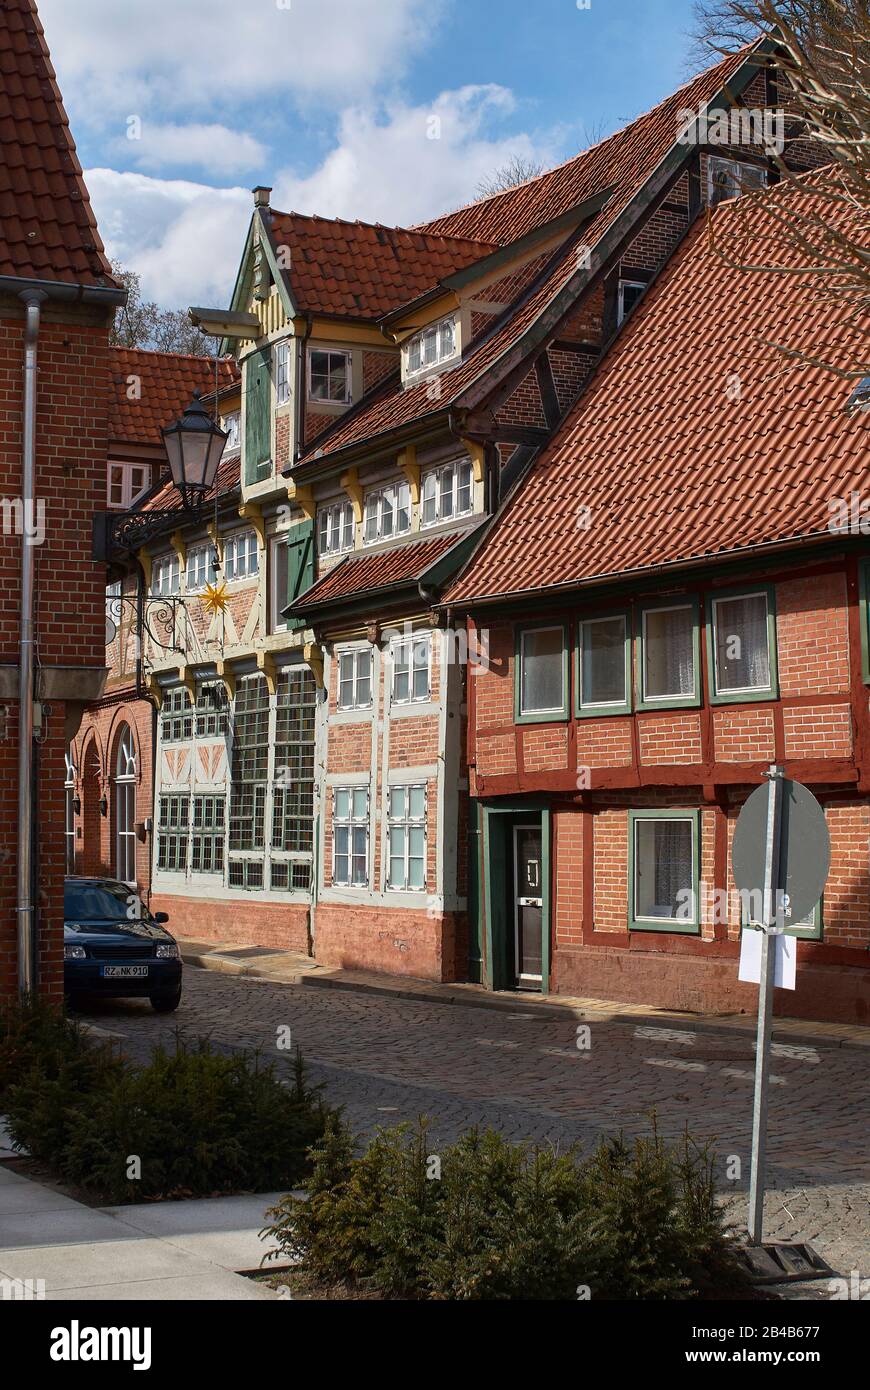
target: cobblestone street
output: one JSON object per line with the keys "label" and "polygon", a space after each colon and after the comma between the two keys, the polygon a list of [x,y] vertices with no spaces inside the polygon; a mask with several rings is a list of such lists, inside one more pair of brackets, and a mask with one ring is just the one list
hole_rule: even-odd
{"label": "cobblestone street", "polygon": [[[416,1002],[361,993],[307,988],[189,968],[186,972],[184,1003],[176,1016],[160,1017],[139,1001],[115,1001],[89,1007],[87,1018],[97,1027],[122,1035],[129,1053],[143,1059],[158,1039],[170,1040],[177,1025],[192,1036],[206,1034],[223,1047],[260,1047],[266,1055],[288,1058],[277,1046],[280,1030],[289,1027],[314,1079],[325,1083],[328,1099],[341,1105],[358,1133],[424,1113],[431,1117],[435,1143],[444,1143],[472,1124],[492,1124],[513,1139],[592,1143],[601,1132],[644,1132],[654,1108],[661,1133],[674,1139],[687,1127],[695,1138],[713,1138],[724,1192],[726,1159],[738,1156],[743,1180],[733,1183],[735,1217],[745,1219],[745,1181],[748,1175],[754,1052],[740,1037],[687,1031],[624,1019],[590,1024],[590,1048],[577,1048],[578,1019],[568,1013],[534,1011],[518,997],[516,1012]],[[768,1237],[811,1240],[837,1271],[870,1273],[870,1110],[867,1050],[774,1044],[769,1127]]]}

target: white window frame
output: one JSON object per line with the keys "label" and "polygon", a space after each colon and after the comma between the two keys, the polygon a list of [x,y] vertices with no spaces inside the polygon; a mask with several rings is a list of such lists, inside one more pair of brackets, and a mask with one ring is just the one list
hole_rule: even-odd
{"label": "white window frame", "polygon": [[625,295],[624,293],[627,288],[638,289],[643,293],[647,286],[646,282],[628,278],[620,278],[618,282],[617,323],[620,326],[626,317],[625,300]]}
{"label": "white window frame", "polygon": [[331,555],[345,553],[355,547],[355,520],[352,501],[348,500],[336,500],[319,509],[317,516],[317,542],[319,555]]}
{"label": "white window frame", "polygon": [[[750,700],[760,695],[769,695],[773,692],[774,672],[774,663],[770,637],[770,600],[767,590],[757,590],[737,593],[726,593],[711,597],[710,605],[711,615],[711,640],[714,668],[713,675],[714,679],[713,692],[715,696],[734,697],[744,695]],[[719,668],[719,646],[717,634],[719,604],[739,602],[755,598],[763,598],[765,606],[764,628],[766,641],[768,666],[768,680],[765,686],[723,686],[720,679]]]}
{"label": "white window frame", "polygon": [[[374,662],[372,646],[348,648],[336,652],[337,673],[336,682],[336,709],[341,710],[368,709],[373,705]],[[360,667],[368,664],[368,699],[359,699],[360,675]],[[346,704],[343,698],[343,689],[350,684],[351,698]],[[343,671],[345,663],[350,664],[351,672],[349,681],[344,678]]]}
{"label": "white window frame", "polygon": [[177,552],[156,557],[152,566],[151,594],[157,596],[177,595],[180,591],[180,562]]}
{"label": "white window frame", "polygon": [[[151,470],[149,464],[129,461],[109,460],[107,464],[107,472],[106,499],[108,508],[114,510],[128,510],[135,501],[146,493],[150,485]],[[122,494],[120,502],[113,501],[111,496],[113,468],[122,470]],[[132,479],[134,470],[140,470],[143,476],[142,486],[134,492]]]}
{"label": "white window frame", "polygon": [[[431,682],[432,642],[430,633],[416,633],[410,636],[393,638],[390,645],[390,701],[391,705],[408,705],[418,703],[425,703],[431,699]],[[408,676],[408,695],[403,697],[396,694],[397,676],[406,669]],[[415,694],[416,674],[425,670],[426,676],[426,695]],[[425,646],[426,658],[425,663],[416,659],[418,650]],[[410,650],[405,656],[405,648]]]}
{"label": "white window frame", "polygon": [[290,362],[289,339],[283,339],[273,345],[273,376],[276,408],[288,404],[290,400]]}
{"label": "white window frame", "polygon": [[[746,191],[752,191],[768,186],[767,171],[760,165],[726,156],[708,155],[707,164],[707,203],[711,208],[721,203],[743,195]],[[718,167],[735,174],[737,185],[736,191],[726,197],[720,197],[717,203],[713,202],[714,188],[714,177]],[[746,188],[741,187],[746,169],[761,177],[759,183],[748,183]]]}
{"label": "white window frame", "polygon": [[[416,380],[456,360],[460,356],[459,347],[459,325],[455,314],[427,325],[407,339],[402,346],[402,363],[404,380]],[[424,342],[432,337],[434,332],[435,354],[429,361],[424,360]],[[451,331],[449,347],[445,349],[446,335],[444,331],[449,324]],[[419,362],[412,366],[412,357],[416,357],[419,348]]]}
{"label": "white window frame", "polygon": [[[126,724],[118,743],[115,771],[115,856],[116,876],[120,881],[136,885],[136,837],[135,824],[137,768],[135,748],[131,727]],[[132,875],[123,872],[132,868]]]}
{"label": "white window frame", "polygon": [[[469,458],[463,456],[426,472],[421,480],[420,507],[420,530],[442,523],[473,514],[475,503],[475,486],[473,464]],[[450,494],[452,501],[452,512],[443,514],[443,500],[446,491],[443,480],[445,474],[451,474]],[[460,492],[466,490],[460,479],[464,472],[468,478],[468,506],[460,510],[459,505]],[[427,517],[427,503],[431,493],[434,504],[434,515]]]}
{"label": "white window frame", "polygon": [[[307,358],[307,399],[309,403],[316,405],[343,405],[350,404],[353,399],[353,355],[350,351],[331,348],[309,347]],[[324,354],[331,358],[340,356],[344,358],[346,363],[345,386],[345,395],[341,400],[331,396],[321,397],[315,397],[312,393],[311,383],[313,358],[316,353]],[[331,380],[331,362],[327,369],[327,380]]]}
{"label": "white window frame", "polygon": [[638,827],[663,823],[688,823],[690,827],[692,857],[691,861],[690,886],[694,896],[699,879],[700,830],[698,814],[694,810],[683,811],[676,809],[662,809],[662,813],[644,817],[635,816],[630,818],[632,841],[631,850],[631,870],[629,888],[629,921],[633,924],[640,923],[651,928],[688,931],[697,930],[700,922],[698,901],[694,902],[692,915],[687,917],[647,915],[638,913],[639,861],[639,838]]}
{"label": "white window frame", "polygon": [[[206,584],[212,582],[214,578],[213,564],[214,554],[214,547],[210,542],[192,546],[187,550],[185,568],[185,588],[187,593],[200,593],[204,591]],[[200,568],[200,561],[204,558],[204,572],[201,584],[197,579],[197,572]],[[191,583],[191,573],[193,569],[193,583]]]}
{"label": "white window frame", "polygon": [[[269,632],[274,633],[288,631],[287,620],[282,617],[280,610],[285,604],[285,594],[279,600],[278,585],[279,574],[278,551],[282,547],[286,550],[289,538],[284,534],[273,537],[270,544],[269,569]],[[287,572],[285,567],[285,580]]]}
{"label": "white window frame", "polygon": [[[228,582],[255,577],[259,572],[259,544],[256,532],[252,529],[247,529],[227,537],[224,543],[223,565],[224,575]],[[240,569],[239,564],[240,555],[244,558]]]}
{"label": "white window frame", "polygon": [[222,428],[227,432],[227,439],[225,447],[225,453],[230,455],[241,450],[241,412],[237,410],[229,413],[221,419]]}
{"label": "white window frame", "polygon": [[68,750],[65,754],[65,778],[64,782],[65,796],[65,856],[66,874],[75,873],[76,834],[75,817],[75,797],[77,768]]}
{"label": "white window frame", "polygon": [[[427,856],[428,844],[428,785],[424,783],[402,783],[390,784],[387,793],[387,808],[386,887],[388,891],[423,893],[427,892],[428,876]],[[410,849],[411,838],[409,832],[414,829],[423,829],[423,852],[422,856],[423,874],[422,884],[418,886],[409,884],[411,854]],[[400,829],[404,832],[403,869],[403,882],[392,883],[393,843],[393,832]],[[415,817],[410,814],[411,791],[423,791],[423,816]],[[394,815],[393,798],[396,793],[402,793],[404,797],[404,810],[401,816]]]}
{"label": "white window frame", "polygon": [[[368,786],[348,786],[332,787],[332,882],[335,887],[369,889],[371,875],[370,856],[370,796]],[[358,830],[365,830],[365,877],[362,881],[354,879],[354,860],[362,857],[354,852],[354,833]],[[347,859],[347,878],[338,879],[336,875],[336,865],[339,858]],[[338,797],[347,795],[349,811],[347,816],[338,817]],[[347,831],[347,852],[340,855],[338,849],[338,830]],[[356,800],[359,796],[364,802],[364,812],[356,813]]]}
{"label": "white window frame", "polygon": [[[363,545],[373,545],[382,540],[391,539],[409,534],[412,528],[412,508],[410,486],[407,481],[398,480],[368,492],[365,498],[363,518]],[[383,533],[387,501],[392,501],[393,528],[388,534]],[[399,530],[398,517],[403,510],[407,516],[407,523]],[[374,534],[369,534],[371,517],[375,519]]]}

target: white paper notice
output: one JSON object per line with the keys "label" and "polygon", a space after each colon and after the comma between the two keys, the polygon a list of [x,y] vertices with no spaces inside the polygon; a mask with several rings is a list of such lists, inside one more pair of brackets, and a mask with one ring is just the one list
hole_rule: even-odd
{"label": "white paper notice", "polygon": [[[796,986],[796,939],[792,936],[780,935],[775,938],[774,986],[794,990]],[[738,977],[742,982],[760,983],[761,971],[761,951],[763,934],[760,930],[743,929],[741,939],[741,947]]]}

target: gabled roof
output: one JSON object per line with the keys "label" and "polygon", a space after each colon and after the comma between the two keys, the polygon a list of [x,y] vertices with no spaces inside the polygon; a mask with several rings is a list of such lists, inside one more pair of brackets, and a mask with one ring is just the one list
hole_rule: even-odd
{"label": "gabled roof", "polygon": [[[854,383],[832,371],[784,357],[771,344],[783,343],[797,352],[822,353],[843,369],[860,360],[867,345],[846,304],[818,295],[818,277],[729,269],[700,222],[643,298],[561,430],[510,499],[482,545],[443,601],[463,605],[491,598],[571,589],[609,577],[642,573],[807,537],[831,540],[832,499],[866,491],[870,477],[870,418],[844,409]],[[784,267],[801,267],[760,200],[744,199],[719,205],[712,217],[716,244],[739,232],[740,254]],[[794,197],[804,213],[813,209],[812,176],[800,191],[779,184],[766,198]],[[815,210],[831,215],[828,201]]]}
{"label": "gabled roof", "polygon": [[[112,370],[113,390],[111,398],[109,436],[111,440],[140,444],[161,444],[160,430],[174,421],[190,402],[196,389],[204,396],[213,395],[215,383],[215,361],[210,357],[114,347],[112,351]],[[240,381],[239,369],[232,358],[220,358],[218,364],[219,391]],[[135,379],[130,397],[131,378]]]}
{"label": "gabled roof", "polygon": [[[654,175],[663,176],[669,160],[676,171],[692,152],[690,146],[677,144],[678,113],[687,109],[698,110],[721,95],[726,85],[739,91],[758,71],[746,50],[711,67],[646,114],[574,160],[529,183],[428,225],[434,228],[486,226],[488,235],[520,236],[575,204],[589,199],[606,187],[612,191],[606,204],[550,258],[533,286],[520,295],[509,311],[475,343],[459,365],[439,375],[437,395],[426,380],[405,390],[395,377],[391,388],[382,384],[313,441],[295,467],[426,420],[452,406],[465,406],[470,389],[481,381],[497,381],[496,364],[503,363],[506,370],[521,360],[526,334],[565,313],[596,267],[596,253],[606,238],[628,230],[631,207]],[[503,226],[482,212],[471,217],[472,211],[496,202]],[[576,250],[579,241],[592,252],[582,268]]]}
{"label": "gabled roof", "polygon": [[34,0],[4,0],[0,12],[0,275],[96,287],[116,287],[99,234]]}
{"label": "gabled roof", "polygon": [[[374,321],[438,285],[441,279],[489,255],[496,248],[492,243],[354,221],[271,211],[272,244],[289,248],[289,262],[285,272],[293,301],[298,311],[337,317]],[[287,256],[278,259],[283,266]]]}

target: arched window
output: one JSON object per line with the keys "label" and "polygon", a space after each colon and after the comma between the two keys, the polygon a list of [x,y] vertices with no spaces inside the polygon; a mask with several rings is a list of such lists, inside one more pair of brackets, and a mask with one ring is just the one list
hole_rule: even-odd
{"label": "arched window", "polygon": [[119,738],[115,774],[115,846],[116,878],[132,885],[136,883],[135,828],[136,773],[136,757],[131,731],[128,725],[122,725]]}
{"label": "arched window", "polygon": [[66,771],[64,787],[65,787],[65,865],[67,874],[75,874],[75,791],[77,770],[70,751],[65,754]]}

